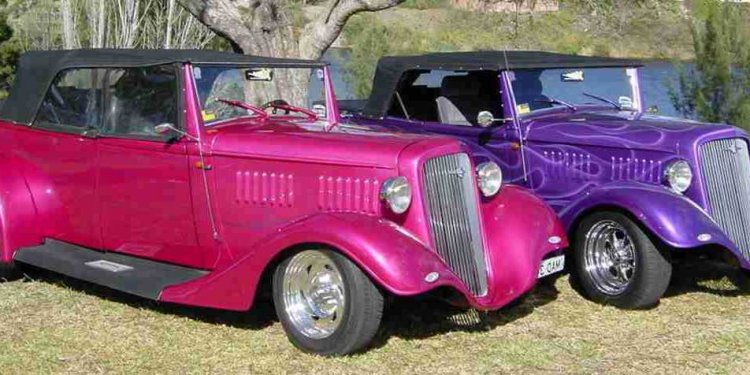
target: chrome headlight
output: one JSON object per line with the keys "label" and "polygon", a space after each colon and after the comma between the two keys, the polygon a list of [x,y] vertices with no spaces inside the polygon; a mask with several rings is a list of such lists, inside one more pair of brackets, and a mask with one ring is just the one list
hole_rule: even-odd
{"label": "chrome headlight", "polygon": [[502,185],[502,172],[499,166],[493,162],[487,162],[480,164],[476,167],[478,183],[480,190],[485,197],[491,197],[498,193]]}
{"label": "chrome headlight", "polygon": [[688,162],[684,160],[677,160],[668,165],[665,171],[665,179],[671,189],[676,192],[681,194],[689,188],[691,184],[693,176],[692,170]]}
{"label": "chrome headlight", "polygon": [[380,198],[386,202],[387,202],[391,210],[395,213],[400,214],[405,212],[409,207],[411,202],[412,194],[411,188],[406,178],[402,176],[387,179],[382,186],[380,194]]}

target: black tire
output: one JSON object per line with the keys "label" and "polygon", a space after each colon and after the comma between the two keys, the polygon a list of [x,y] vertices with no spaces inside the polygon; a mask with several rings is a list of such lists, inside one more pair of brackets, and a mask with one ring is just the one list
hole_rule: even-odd
{"label": "black tire", "polygon": [[0,282],[16,280],[16,279],[20,278],[21,274],[18,269],[14,263],[0,263]]}
{"label": "black tire", "polygon": [[[578,226],[574,235],[574,264],[573,275],[578,288],[588,299],[600,303],[612,305],[625,309],[640,309],[652,307],[657,304],[667,289],[671,278],[672,266],[666,251],[661,251],[642,228],[626,215],[617,212],[606,211],[594,213],[584,218]],[[594,262],[590,256],[587,260],[586,246],[588,242],[590,248],[595,249],[592,253],[606,253],[605,246],[593,246],[595,238],[603,238],[603,234],[597,237],[598,228],[613,228],[613,227],[629,237],[619,236],[632,242],[632,251],[634,262],[628,281],[619,283],[617,288],[612,288],[596,274],[595,267],[590,267]]]}
{"label": "black tire", "polygon": [[[372,340],[379,330],[384,308],[384,297],[381,292],[372,282],[355,264],[339,253],[326,249],[315,249],[297,253],[287,258],[279,264],[274,272],[272,285],[274,305],[278,317],[290,341],[298,348],[306,352],[326,356],[333,356],[346,355],[363,350]],[[333,262],[343,284],[344,306],[344,311],[336,328],[328,337],[314,338],[306,334],[295,324],[287,311],[284,296],[284,288],[285,272],[294,258],[299,255],[311,251],[325,256]]]}

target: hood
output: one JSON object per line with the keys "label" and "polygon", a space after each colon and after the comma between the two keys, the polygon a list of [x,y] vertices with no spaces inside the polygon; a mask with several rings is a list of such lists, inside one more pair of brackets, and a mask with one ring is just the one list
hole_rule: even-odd
{"label": "hood", "polygon": [[557,112],[533,117],[523,121],[528,141],[574,144],[683,153],[710,139],[745,136],[743,131],[730,125],[702,123],[688,120],[628,112],[580,110],[574,113],[566,112]]}
{"label": "hood", "polygon": [[209,129],[211,152],[217,155],[239,155],[281,159],[295,161],[383,168],[397,168],[399,156],[404,149],[416,143],[457,143],[450,138],[376,131],[363,126],[347,125],[339,125],[329,132],[317,124],[306,127],[291,123],[278,121],[265,123],[241,123],[219,126]]}

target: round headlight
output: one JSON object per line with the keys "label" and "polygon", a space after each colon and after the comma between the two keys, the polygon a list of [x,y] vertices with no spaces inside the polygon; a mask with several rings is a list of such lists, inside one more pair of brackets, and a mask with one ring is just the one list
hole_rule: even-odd
{"label": "round headlight", "polygon": [[498,193],[502,185],[502,172],[499,166],[493,162],[485,162],[477,166],[477,175],[479,188],[485,197],[491,197]]}
{"label": "round headlight", "polygon": [[400,214],[405,212],[409,207],[411,202],[412,194],[411,188],[406,178],[400,175],[399,177],[391,178],[385,181],[381,189],[380,198],[388,203],[391,210],[395,213]]}
{"label": "round headlight", "polygon": [[691,168],[688,162],[684,160],[677,160],[668,165],[665,174],[666,180],[670,188],[674,191],[681,194],[689,188],[691,184],[693,176]]}

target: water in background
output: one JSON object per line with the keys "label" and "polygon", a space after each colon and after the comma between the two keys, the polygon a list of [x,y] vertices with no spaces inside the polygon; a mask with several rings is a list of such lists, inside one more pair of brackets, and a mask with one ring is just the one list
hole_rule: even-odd
{"label": "water in background", "polygon": [[[640,71],[640,82],[644,109],[655,105],[659,110],[659,114],[665,116],[681,117],[679,113],[675,110],[670,100],[667,82],[671,82],[675,87],[677,81],[678,73],[678,69],[672,62],[664,61],[650,61]],[[345,78],[346,72],[344,65],[348,55],[348,49],[332,48],[325,55],[322,59],[331,63],[336,93],[339,99],[354,99],[353,91]]]}

